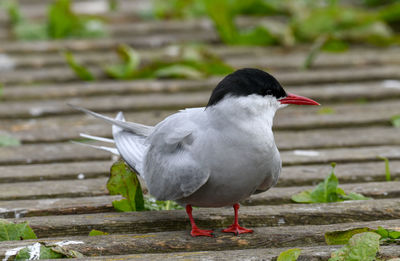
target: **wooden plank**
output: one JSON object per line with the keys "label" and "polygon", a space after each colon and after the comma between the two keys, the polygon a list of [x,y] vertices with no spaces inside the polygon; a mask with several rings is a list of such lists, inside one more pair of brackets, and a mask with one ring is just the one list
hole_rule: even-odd
{"label": "wooden plank", "polygon": [[[165,93],[169,93],[186,92],[212,90],[222,78],[220,77],[212,77],[202,80],[146,80],[124,81],[105,81],[93,83],[71,83],[49,84],[37,86],[35,85],[28,88],[25,86],[8,86],[3,89],[2,100],[8,100],[52,99],[82,96],[96,96],[116,94],[124,94]],[[358,103],[362,99],[368,101],[387,99],[394,99],[400,97],[400,88],[396,87],[400,85],[400,81],[376,81],[378,82],[327,84],[321,84],[298,86],[284,86],[287,91],[315,99],[322,103],[357,101]],[[286,85],[283,80],[282,84]]]}
{"label": "wooden plank", "polygon": [[97,178],[93,179],[83,179],[57,181],[24,182],[0,184],[0,200],[32,199],[65,197],[76,197],[99,196],[107,195],[108,191],[106,188],[107,178]]}
{"label": "wooden plank", "polygon": [[[346,163],[338,164],[335,169],[335,173],[341,183],[371,182],[374,181],[385,181],[385,162],[380,162]],[[323,165],[289,166],[285,166],[283,169],[277,185],[282,186],[314,185],[323,180],[331,171],[331,167],[328,163]],[[391,174],[393,180],[400,180],[400,161],[391,161],[389,163]]]}
{"label": "wooden plank", "polygon": [[[49,180],[76,179],[81,172],[87,178],[108,177],[110,167],[114,161],[89,161],[87,162],[74,162],[22,165],[0,166],[0,183],[6,183]],[[336,166],[335,172],[341,183],[356,183],[378,181],[385,181],[385,166],[383,161],[378,162],[348,163],[341,163]],[[323,165],[285,166],[282,170],[277,186],[289,186],[314,185],[321,181],[330,173],[331,169],[330,164],[321,164]],[[400,161],[391,161],[389,162],[392,180],[400,180]]]}
{"label": "wooden plank", "polygon": [[[245,226],[252,227],[271,226],[320,225],[379,220],[386,224],[385,220],[400,219],[400,199],[388,199],[357,201],[349,203],[299,204],[256,206],[242,206],[240,212],[240,223]],[[187,230],[190,226],[185,210],[172,210],[167,211],[122,212],[75,215],[66,215],[42,217],[30,217],[14,219],[15,222],[21,222],[28,221],[31,226],[40,238],[70,235],[87,235],[93,228],[111,233],[145,233],[165,231]],[[204,228],[222,228],[230,225],[233,220],[233,208],[219,208],[209,209],[201,208],[194,210],[193,214],[197,224]]]}
{"label": "wooden plank", "polygon": [[175,231],[145,234],[111,235],[91,237],[86,236],[78,237],[69,237],[34,240],[14,241],[4,242],[0,243],[0,258],[3,258],[6,251],[13,248],[23,246],[30,245],[36,242],[53,243],[65,240],[72,241],[80,241],[83,243],[77,244],[71,244],[64,247],[66,248],[78,251],[87,256],[109,255],[150,253],[163,253],[195,251],[212,251],[250,249],[259,248],[260,246],[269,248],[296,247],[325,245],[324,233],[328,231],[344,230],[368,226],[375,230],[379,226],[383,226],[389,228],[394,228],[398,226],[399,220],[364,222],[317,226],[295,226],[265,227],[255,228],[254,233],[237,236],[216,231],[216,238],[203,237],[192,238],[187,231]]}
{"label": "wooden plank", "polygon": [[[74,180],[52,181],[26,182],[11,183],[5,184],[0,184],[0,200],[40,199],[45,198],[70,197],[81,197],[107,195],[108,193],[106,188],[107,178],[83,179],[78,178]],[[364,183],[344,184],[340,186],[347,192],[357,192],[369,197],[378,198],[387,198],[400,197],[400,182],[393,181],[391,182],[374,182]],[[315,188],[308,186],[298,186],[294,187],[276,187],[271,189],[266,192],[255,195],[242,203],[249,205],[264,205],[275,204],[292,203],[291,196],[306,190]],[[323,173],[325,177],[328,174]]]}
{"label": "wooden plank", "polygon": [[[154,261],[175,260],[196,260],[200,261],[209,260],[235,260],[239,261],[246,260],[252,260],[275,261],[280,253],[291,248],[265,248],[265,246],[258,246],[254,249],[230,250],[183,252],[164,253],[154,254],[132,254],[111,256],[95,257],[86,257],[83,259],[74,259],[78,261],[85,260],[126,260],[145,261],[150,260]],[[331,253],[338,249],[338,246],[317,246],[311,247],[307,246],[305,247],[301,247],[301,253],[297,261],[327,261],[331,257]],[[391,258],[400,257],[400,246],[396,245],[391,245],[389,246],[381,246],[379,252],[379,257],[387,260]]]}
{"label": "wooden plank", "polygon": [[[282,82],[292,84],[309,84],[322,83],[345,82],[367,81],[371,81],[391,79],[400,79],[399,66],[393,65],[385,65],[387,66],[371,67],[367,67],[355,68],[351,70],[344,68],[339,68],[335,70],[329,69],[314,71],[303,71],[285,72],[278,70],[268,70],[272,73]],[[57,67],[55,68],[49,68],[43,72],[43,70],[27,69],[2,73],[0,72],[3,84],[7,85],[16,84],[30,84],[34,83],[79,81],[79,79],[68,67]],[[106,75],[98,68],[90,68],[91,71],[97,79],[105,79]],[[254,64],[252,60],[247,60],[248,64],[244,67],[257,67],[255,68],[265,69],[265,67]],[[244,68],[234,64],[230,64],[235,68]]]}
{"label": "wooden plank", "polygon": [[36,216],[65,215],[79,214],[98,213],[110,212],[115,211],[114,207],[112,205],[112,201],[121,199],[121,196],[98,196],[94,197],[64,198],[41,199],[29,200],[24,200],[4,201],[0,202],[0,218],[16,218]]}
{"label": "wooden plank", "polygon": [[[258,67],[273,69],[297,69],[301,68],[308,54],[310,48],[301,47],[297,47],[290,50],[286,48],[274,47],[251,47],[223,46],[219,45],[215,46],[205,45],[205,48],[229,63],[234,64],[238,67],[243,67],[248,66],[250,60]],[[353,48],[348,51],[343,53],[323,53],[319,54],[314,62],[314,66],[320,69],[326,67],[346,67],[355,66],[359,67],[366,66],[387,65],[391,64],[395,65],[400,63],[399,47],[393,47],[382,52],[374,48]],[[15,53],[8,56],[14,63],[16,68],[44,68],[58,66],[65,66],[65,60],[63,56],[58,53],[35,52],[33,53],[23,54]],[[119,58],[111,49],[106,52],[99,52],[96,50],[88,50],[80,53],[76,56],[76,60],[86,65],[98,65],[113,62]],[[138,50],[142,62],[157,58],[166,59],[171,59],[168,55],[168,49],[162,49],[148,50],[144,49]],[[133,24],[124,24],[129,32],[124,35],[137,35],[144,32],[148,33],[149,29],[144,26],[139,28],[136,21],[136,31],[133,31]],[[171,33],[162,27],[165,33]],[[159,27],[151,30],[159,29]]]}
{"label": "wooden plank", "polygon": [[57,162],[68,162],[75,161],[73,162],[95,160],[109,160],[113,158],[108,152],[97,150],[90,148],[82,147],[79,145],[68,143],[57,143],[59,144],[49,145],[44,144],[40,145],[28,145],[13,147],[8,147],[0,148],[0,165],[30,164]]}
{"label": "wooden plank", "polygon": [[[340,187],[347,193],[354,192],[359,193],[365,196],[370,197],[377,199],[384,198],[391,198],[400,197],[400,182],[396,182],[371,182],[365,183],[345,184],[341,184]],[[243,201],[242,203],[246,205],[264,205],[277,204],[294,203],[291,199],[292,196],[296,194],[306,190],[310,190],[316,188],[313,186],[298,186],[294,187],[275,187],[265,192],[251,196],[250,198]]]}
{"label": "wooden plank", "polygon": [[339,129],[339,128],[323,130],[286,131],[276,131],[274,134],[278,148],[281,150],[306,149],[331,148],[344,147],[358,147],[367,146],[390,145],[400,145],[400,132],[398,128],[390,127],[367,127],[363,128],[345,128]]}
{"label": "wooden plank", "polygon": [[[110,153],[86,147],[80,147],[80,145],[67,143],[54,143],[50,144],[43,144],[27,145],[12,147],[6,147],[0,148],[0,165],[33,164],[57,162],[86,161],[93,160],[108,160],[111,158]],[[352,148],[341,148],[327,149],[305,150],[281,151],[281,156],[283,160],[283,165],[287,166],[296,165],[303,165],[327,163],[334,161],[339,163],[356,162],[361,162],[378,161],[378,156],[384,156],[392,160],[396,160],[400,159],[400,146],[373,146],[375,147]]]}
{"label": "wooden plank", "polygon": [[0,166],[0,183],[24,182],[31,181],[56,180],[69,179],[75,179],[79,178],[86,179],[104,177],[108,177],[110,168],[113,162],[114,161],[89,161],[85,162],[81,162],[40,164],[10,166]]}
{"label": "wooden plank", "polygon": [[[278,111],[274,121],[274,130],[292,130],[307,129],[360,126],[389,125],[392,116],[400,113],[400,103],[394,102],[373,102],[366,104],[349,105],[345,104],[330,106],[335,113],[333,114],[318,114],[319,108],[294,106]],[[65,141],[76,138],[80,132],[90,133],[102,136],[110,136],[110,127],[106,124],[92,117],[85,116],[84,114],[79,114],[75,116],[53,117],[40,118],[33,120],[3,120],[0,124],[2,131],[21,140],[25,143]],[[154,125],[162,120],[169,115],[176,112],[175,110],[169,111],[161,110],[163,111],[152,110],[143,112],[125,113],[127,120],[133,121],[149,125]],[[361,133],[356,134],[362,136],[354,140],[348,139],[347,144],[367,137]],[[323,145],[325,141],[320,137],[318,142]],[[112,118],[116,114],[106,114]],[[318,136],[318,131],[311,132]],[[383,137],[378,137],[379,140],[386,139]],[[388,131],[392,133],[394,131],[389,128]],[[295,116],[296,120],[292,120]],[[301,131],[298,135],[302,135]],[[375,141],[367,141],[370,143]]]}
{"label": "wooden plank", "polygon": [[282,151],[281,156],[283,160],[283,164],[288,166],[291,165],[328,163],[335,162],[345,163],[346,162],[364,162],[375,161],[380,160],[376,157],[381,156],[386,157],[390,159],[400,159],[400,147],[394,146],[373,146],[375,147],[351,148],[320,149],[316,150],[305,150]]}
{"label": "wooden plank", "polygon": [[[22,103],[19,101],[5,101],[0,104],[0,118],[12,118],[25,117],[27,118],[54,115],[73,114],[79,113],[67,105],[67,102],[77,104],[102,112],[114,112],[118,110],[129,111],[171,109],[179,109],[189,107],[206,106],[210,95],[209,91],[201,92],[165,93],[134,94],[136,95],[117,95],[113,94],[106,96],[76,97],[65,99],[61,98],[44,101],[26,101]],[[351,116],[353,122],[358,122],[352,114],[362,112],[363,118],[374,117],[375,114],[370,115],[364,112],[371,106],[376,107],[372,110],[380,109],[380,111],[384,111],[391,116],[399,113],[399,104],[396,100],[390,101],[373,102],[368,102],[365,104],[325,104],[332,108],[333,114],[323,114],[318,116],[321,118],[329,118],[333,123],[339,115],[345,113]],[[291,106],[291,111],[299,113],[306,111],[313,114],[314,118],[321,108],[318,106]],[[289,109],[278,111],[277,115],[284,111],[289,111]],[[310,97],[317,99],[319,97]]]}
{"label": "wooden plank", "polygon": [[0,103],[0,118],[11,118],[24,117],[28,118],[42,116],[78,113],[78,111],[68,106],[67,103],[79,104],[85,107],[93,109],[98,111],[103,110],[113,111],[118,110],[127,110],[132,109],[136,111],[140,110],[171,109],[175,109],[189,107],[205,106],[209,97],[209,92],[206,93],[203,92],[199,93],[158,94],[136,95],[132,96],[128,95],[113,95],[97,97],[90,97],[82,98],[78,97],[71,99],[65,99],[42,101],[28,101],[23,103],[15,102],[7,102],[7,101]]}

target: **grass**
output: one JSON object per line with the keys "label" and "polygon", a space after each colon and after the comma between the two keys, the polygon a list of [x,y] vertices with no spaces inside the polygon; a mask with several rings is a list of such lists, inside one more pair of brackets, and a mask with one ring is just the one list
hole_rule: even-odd
{"label": "grass", "polygon": [[14,35],[17,39],[26,41],[43,40],[73,38],[94,38],[107,36],[103,21],[93,16],[79,15],[72,11],[70,0],[56,0],[48,7],[47,16],[44,22],[40,23],[30,21],[23,17],[16,1],[9,0],[2,3],[2,7],[7,11]]}
{"label": "grass", "polygon": [[[165,78],[200,79],[214,75],[225,75],[231,73],[234,69],[230,66],[226,64],[218,57],[212,54],[199,46],[177,46],[177,56],[166,58],[162,56],[146,63],[146,65],[141,65],[141,58],[138,52],[127,45],[120,45],[117,49],[117,53],[121,59],[119,63],[103,66],[104,73],[110,78],[118,80],[146,79]],[[90,72],[84,65],[78,63],[70,53],[65,53],[65,59],[70,67],[81,80],[87,81],[91,81],[95,80],[94,76]]]}

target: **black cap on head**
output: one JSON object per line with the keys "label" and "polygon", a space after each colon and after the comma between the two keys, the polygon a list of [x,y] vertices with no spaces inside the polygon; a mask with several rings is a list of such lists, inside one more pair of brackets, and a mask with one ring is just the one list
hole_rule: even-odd
{"label": "black cap on head", "polygon": [[261,70],[257,69],[248,68],[244,68],[236,71],[232,73],[227,76],[220,82],[218,84],[212,93],[209,101],[207,107],[217,104],[220,101],[227,95],[236,96],[246,96],[254,94],[257,94],[262,96],[271,95],[277,98],[287,97],[286,93],[278,81],[271,75]]}

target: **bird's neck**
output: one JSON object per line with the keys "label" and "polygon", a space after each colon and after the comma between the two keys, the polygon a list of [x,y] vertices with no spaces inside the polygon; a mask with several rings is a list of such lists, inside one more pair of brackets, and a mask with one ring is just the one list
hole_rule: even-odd
{"label": "bird's neck", "polygon": [[272,132],[273,118],[277,109],[279,108],[279,104],[274,99],[257,95],[248,95],[250,96],[236,97],[228,97],[214,106],[207,108],[207,113],[209,113],[209,117],[213,124],[222,128],[229,127],[236,127],[244,130],[248,129],[249,130],[256,128],[260,131],[267,132]]}

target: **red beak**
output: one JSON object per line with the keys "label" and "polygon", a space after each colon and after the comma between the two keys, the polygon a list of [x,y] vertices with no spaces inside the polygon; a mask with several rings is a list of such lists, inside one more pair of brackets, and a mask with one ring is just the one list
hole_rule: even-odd
{"label": "red beak", "polygon": [[287,97],[281,99],[278,101],[282,104],[288,104],[305,105],[320,105],[319,103],[311,99],[301,96],[289,93],[288,93]]}

